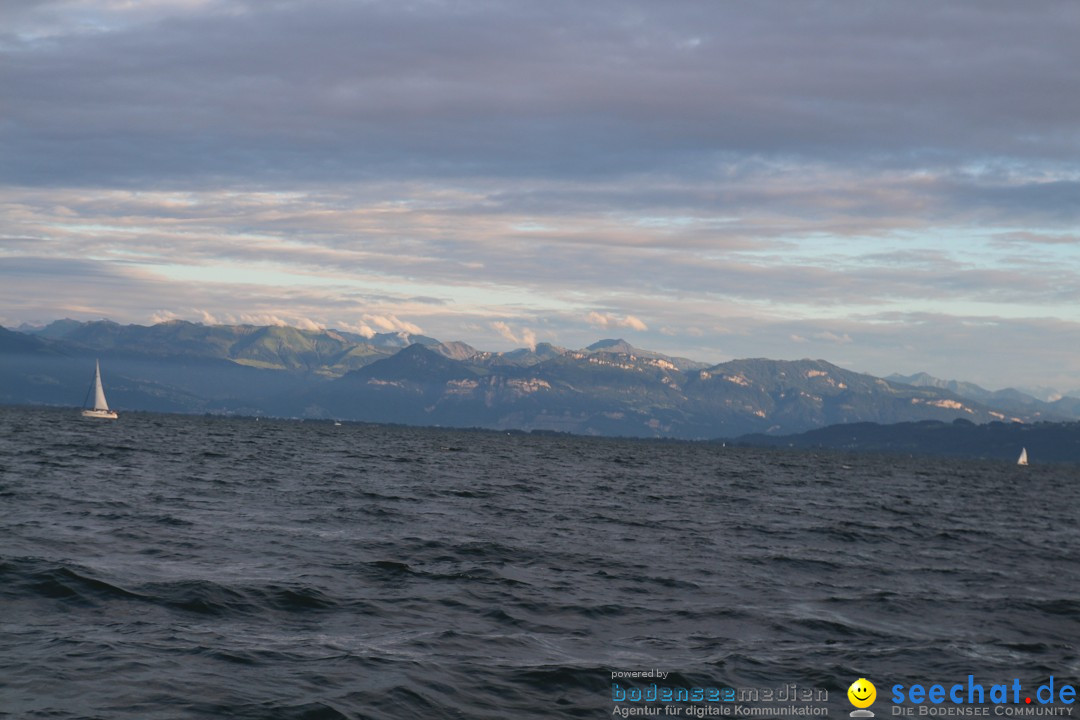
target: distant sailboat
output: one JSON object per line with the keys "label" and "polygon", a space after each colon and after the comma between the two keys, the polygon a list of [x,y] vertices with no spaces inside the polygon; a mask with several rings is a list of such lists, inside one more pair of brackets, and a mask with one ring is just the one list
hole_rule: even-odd
{"label": "distant sailboat", "polygon": [[109,409],[105,396],[101,380],[100,365],[96,360],[95,367],[95,374],[92,387],[94,392],[94,402],[93,409],[86,409],[82,410],[82,416],[88,418],[111,419],[118,419],[117,413]]}
{"label": "distant sailboat", "polygon": [[1028,458],[1026,448],[1027,447],[1023,447],[1017,462],[1018,465],[1025,466],[1029,465]]}

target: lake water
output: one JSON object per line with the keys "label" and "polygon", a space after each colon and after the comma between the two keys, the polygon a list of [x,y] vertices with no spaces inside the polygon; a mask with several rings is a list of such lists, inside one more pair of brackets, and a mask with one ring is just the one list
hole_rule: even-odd
{"label": "lake water", "polygon": [[[1080,532],[1077,527],[1080,474],[1076,467],[798,453],[697,444],[127,413],[115,422],[81,420],[75,410],[0,408],[0,716],[23,718],[484,718],[609,717],[632,703],[615,701],[621,691],[649,693],[651,686],[752,689],[790,687],[828,694],[818,706],[837,719],[852,710],[845,691],[860,676],[877,684],[877,717],[890,715],[890,686],[942,682],[1021,683],[1028,695],[1054,675],[1057,686],[1080,681]],[[730,704],[681,702],[666,713],[683,716],[735,708]],[[659,670],[667,677],[624,677]],[[665,711],[643,700],[635,708]]]}

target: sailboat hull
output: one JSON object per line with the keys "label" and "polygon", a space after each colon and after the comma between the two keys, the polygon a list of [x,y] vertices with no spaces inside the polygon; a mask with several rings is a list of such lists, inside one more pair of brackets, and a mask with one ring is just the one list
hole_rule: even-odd
{"label": "sailboat hull", "polygon": [[118,415],[115,411],[109,410],[84,409],[81,412],[82,417],[86,418],[107,419],[118,419]]}
{"label": "sailboat hull", "polygon": [[99,362],[95,360],[95,370],[94,379],[90,389],[94,392],[94,404],[92,409],[83,409],[81,413],[82,417],[86,418],[101,419],[109,419],[113,420],[118,419],[117,413],[109,409],[105,396],[101,379],[100,366]]}

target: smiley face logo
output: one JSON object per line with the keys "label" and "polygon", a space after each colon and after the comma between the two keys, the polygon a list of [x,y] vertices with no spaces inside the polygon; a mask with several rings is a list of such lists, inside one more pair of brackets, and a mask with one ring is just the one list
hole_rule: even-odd
{"label": "smiley face logo", "polygon": [[860,678],[852,683],[848,690],[848,697],[850,702],[857,708],[866,708],[873,704],[876,698],[876,688],[871,682],[864,678]]}

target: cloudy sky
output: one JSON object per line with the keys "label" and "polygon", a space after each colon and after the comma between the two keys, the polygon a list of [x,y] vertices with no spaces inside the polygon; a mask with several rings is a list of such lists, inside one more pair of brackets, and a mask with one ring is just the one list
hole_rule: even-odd
{"label": "cloudy sky", "polygon": [[336,327],[362,332],[408,330],[497,350],[546,341],[577,348],[603,337],[622,337],[639,346],[714,362],[737,357],[821,358],[874,374],[921,371],[988,385],[1080,387],[1080,2],[1046,2],[561,0],[6,0],[0,4],[0,325],[73,317],[145,324],[169,318]]}

